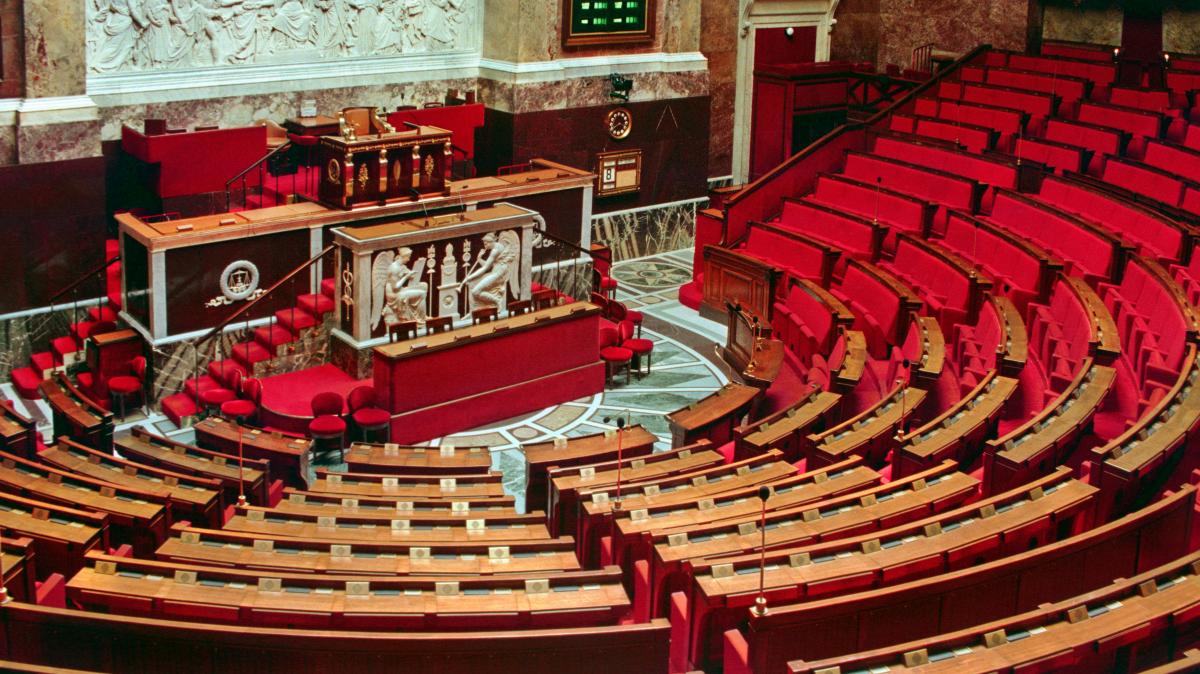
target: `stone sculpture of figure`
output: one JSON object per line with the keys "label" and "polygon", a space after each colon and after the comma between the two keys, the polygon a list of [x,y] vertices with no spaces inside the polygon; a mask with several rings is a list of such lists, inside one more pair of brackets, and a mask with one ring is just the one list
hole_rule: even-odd
{"label": "stone sculpture of figure", "polygon": [[185,40],[181,40],[183,32],[176,23],[172,6],[165,0],[150,0],[146,2],[135,2],[129,5],[133,19],[142,30],[140,37],[141,53],[151,67],[171,66],[182,58],[189,46]]}
{"label": "stone sculpture of figure", "polygon": [[302,0],[285,0],[271,18],[271,28],[278,41],[280,49],[291,49],[307,47],[311,44],[313,37],[313,12]]}
{"label": "stone sculpture of figure", "polygon": [[412,249],[405,247],[394,252],[379,253],[373,265],[372,314],[373,318],[372,327],[377,327],[381,319],[386,326],[412,320],[423,322],[426,318],[426,301],[429,285],[421,280],[426,260],[421,257],[410,270],[408,264],[412,257]]}
{"label": "stone sculpture of figure", "polygon": [[363,55],[373,55],[376,50],[381,26],[378,26],[382,18],[382,9],[380,5],[380,0],[347,0],[347,4],[357,12],[351,26],[351,30],[354,41],[352,53]]}
{"label": "stone sculpture of figure", "polygon": [[453,43],[455,37],[455,29],[451,20],[461,12],[461,0],[432,0],[426,6],[424,14],[424,34],[432,40],[444,45]]}
{"label": "stone sculpture of figure", "polygon": [[97,42],[97,48],[94,56],[89,59],[89,65],[94,69],[101,72],[116,70],[131,61],[137,36],[137,31],[127,0],[102,0],[98,5],[98,11],[95,21],[99,26],[101,38]]}
{"label": "stone sculpture of figure", "polygon": [[316,45],[323,56],[338,56],[344,54],[347,40],[348,22],[343,12],[343,4],[335,0],[316,0],[314,21],[315,29]]}
{"label": "stone sculpture of figure", "polygon": [[518,282],[520,251],[520,240],[514,231],[503,231],[498,235],[489,232],[483,236],[483,246],[487,256],[464,280],[464,284],[468,285],[473,308],[495,307],[499,308],[503,306],[507,297],[506,291],[511,287],[516,291],[518,287]]}

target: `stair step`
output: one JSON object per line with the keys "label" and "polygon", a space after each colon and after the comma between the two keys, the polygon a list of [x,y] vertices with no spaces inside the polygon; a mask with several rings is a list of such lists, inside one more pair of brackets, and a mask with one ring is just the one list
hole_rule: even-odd
{"label": "stair step", "polygon": [[308,312],[298,307],[279,310],[274,313],[280,325],[294,334],[298,334],[300,330],[315,326],[317,323],[316,319]]}
{"label": "stair step", "polygon": [[334,308],[334,301],[323,294],[306,294],[298,296],[296,302],[298,306],[311,314],[315,316],[320,316],[326,313],[331,312]]}
{"label": "stair step", "polygon": [[88,308],[88,315],[91,321],[118,321],[117,313],[111,308],[106,305],[97,305]]}
{"label": "stair step", "polygon": [[54,339],[51,343],[51,348],[55,356],[56,362],[67,364],[67,360],[71,359],[79,350],[79,344],[72,336],[63,336]]}
{"label": "stair step", "polygon": [[295,338],[293,334],[278,324],[273,323],[269,326],[263,326],[253,329],[254,340],[265,348],[270,352],[279,355],[278,347],[292,342]]}
{"label": "stair step", "polygon": [[119,239],[105,239],[105,260],[110,259],[119,254]]}
{"label": "stair step", "polygon": [[232,357],[248,371],[253,371],[253,365],[258,362],[270,360],[272,356],[272,352],[267,349],[262,345],[255,341],[249,341],[232,346]]}
{"label": "stair step", "polygon": [[55,369],[59,363],[57,363],[52,352],[48,351],[34,353],[31,357],[31,364],[35,372],[40,373],[40,379],[48,378]]}
{"label": "stair step", "polygon": [[163,414],[178,426],[183,426],[183,419],[195,415],[199,410],[195,401],[186,394],[178,393],[163,398],[160,404]]}
{"label": "stair step", "polygon": [[215,388],[222,388],[221,384],[208,374],[203,374],[198,377],[190,377],[184,381],[184,395],[193,401],[198,400],[199,392]]}
{"label": "stair step", "polygon": [[70,330],[71,335],[77,342],[82,343],[90,333],[91,328],[96,324],[96,321],[87,320],[89,321],[81,321],[77,323],[71,323]]}
{"label": "stair step", "polygon": [[36,400],[42,398],[38,387],[42,380],[40,373],[36,372],[33,367],[27,366],[12,371],[10,377],[16,391],[21,398],[29,400]]}
{"label": "stair step", "polygon": [[209,374],[218,382],[220,386],[227,388],[233,388],[229,386],[232,373],[237,370],[245,377],[246,371],[243,366],[232,359],[223,359],[209,363],[208,370]]}
{"label": "stair step", "polygon": [[122,299],[119,288],[115,290],[110,289],[107,295],[109,303],[108,305],[116,311],[118,311],[123,308]]}
{"label": "stair step", "polygon": [[335,298],[336,286],[336,279],[331,277],[331,278],[322,279],[320,288],[323,295],[331,299]]}
{"label": "stair step", "polygon": [[[95,378],[91,372],[80,372],[76,377],[76,385],[82,390],[90,394],[93,394],[92,388],[95,383]],[[97,398],[97,402],[104,403]]]}

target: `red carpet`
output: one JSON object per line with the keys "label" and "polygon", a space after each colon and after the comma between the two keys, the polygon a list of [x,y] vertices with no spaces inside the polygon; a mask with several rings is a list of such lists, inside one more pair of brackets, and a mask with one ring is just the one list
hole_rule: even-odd
{"label": "red carpet", "polygon": [[313,397],[319,393],[330,391],[338,393],[345,397],[356,387],[362,384],[372,384],[372,379],[356,380],[332,364],[325,364],[320,366],[286,374],[263,378],[262,421],[265,426],[293,432],[304,433],[312,416],[310,403]]}

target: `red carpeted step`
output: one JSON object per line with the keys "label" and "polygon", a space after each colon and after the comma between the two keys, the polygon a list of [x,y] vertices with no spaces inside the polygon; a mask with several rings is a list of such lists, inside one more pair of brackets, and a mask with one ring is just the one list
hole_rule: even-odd
{"label": "red carpeted step", "polygon": [[320,316],[333,310],[334,304],[332,299],[322,294],[307,294],[297,297],[297,306],[315,316]]}
{"label": "red carpeted step", "polygon": [[276,347],[280,345],[292,342],[295,338],[293,334],[283,327],[273,323],[269,326],[264,326],[253,329],[254,340],[272,352],[275,352]]}
{"label": "red carpeted step", "polygon": [[162,413],[178,426],[182,426],[182,420],[186,417],[194,415],[198,412],[198,408],[194,400],[186,394],[178,393],[164,398],[161,402]]}
{"label": "red carpeted step", "polygon": [[53,353],[49,351],[34,353],[31,357],[31,364],[35,372],[41,373],[41,378],[48,378],[58,364],[55,361]]}
{"label": "red carpeted step", "polygon": [[94,322],[101,321],[117,321],[118,317],[116,311],[106,305],[98,305],[89,307],[88,314],[90,321]]}
{"label": "red carpeted step", "polygon": [[336,279],[332,278],[327,278],[322,280],[321,285],[321,294],[331,299],[335,298],[336,288]]}
{"label": "red carpeted step", "polygon": [[315,326],[317,322],[313,315],[300,308],[289,308],[280,310],[274,313],[278,322],[281,326],[294,334],[298,334],[300,330]]}
{"label": "red carpeted step", "polygon": [[94,375],[90,372],[80,372],[76,377],[76,382],[78,387],[85,392],[92,393],[92,388],[95,383]]}
{"label": "red carpeted step", "polygon": [[123,306],[119,286],[116,290],[110,289],[107,296],[109,302],[108,306],[112,307],[115,311],[119,311]]}
{"label": "red carpeted step", "polygon": [[119,254],[120,245],[118,239],[105,239],[105,261],[112,258]]}
{"label": "red carpeted step", "polygon": [[239,363],[248,371],[252,371],[254,363],[269,360],[272,356],[272,352],[267,349],[256,341],[250,341],[233,345],[231,350],[232,356]]}
{"label": "red carpeted step", "polygon": [[43,381],[39,373],[29,366],[13,370],[11,374],[11,380],[17,393],[21,398],[29,400],[36,400],[42,398],[37,386]]}
{"label": "red carpeted step", "polygon": [[198,400],[198,393],[213,388],[221,388],[222,384],[209,375],[202,374],[198,377],[190,377],[184,381],[184,395],[193,400]]}
{"label": "red carpeted step", "polygon": [[208,370],[209,374],[223,387],[229,388],[229,384],[233,371],[239,371],[244,377],[247,371],[243,366],[231,359],[223,359],[209,363]]}
{"label": "red carpeted step", "polygon": [[79,349],[79,344],[72,336],[62,336],[51,341],[51,348],[57,363],[64,363],[68,354],[75,354]]}

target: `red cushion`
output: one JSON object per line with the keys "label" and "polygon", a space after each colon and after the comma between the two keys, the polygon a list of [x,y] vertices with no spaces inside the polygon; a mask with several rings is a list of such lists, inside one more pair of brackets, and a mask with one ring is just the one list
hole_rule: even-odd
{"label": "red cushion", "polygon": [[219,406],[236,398],[234,391],[223,388],[211,388],[201,392],[199,396],[202,403],[207,406]]}
{"label": "red cushion", "polygon": [[239,399],[229,401],[222,404],[220,409],[222,416],[231,417],[248,417],[253,416],[257,409],[257,407],[253,401]]}
{"label": "red cushion", "polygon": [[108,381],[108,388],[113,393],[121,395],[125,395],[136,392],[142,388],[142,382],[138,378],[131,376],[124,375],[110,378]]}
{"label": "red cushion", "polygon": [[390,422],[390,413],[380,408],[369,407],[357,410],[352,417],[355,423],[361,427],[373,427],[385,425]]}
{"label": "red cushion", "polygon": [[627,339],[622,342],[622,347],[631,351],[636,354],[646,354],[653,350],[654,343],[648,339],[632,338],[634,339]]}
{"label": "red cushion", "polygon": [[600,350],[600,357],[607,362],[622,362],[631,360],[634,354],[629,349],[621,347],[606,347]]}
{"label": "red cushion", "polygon": [[618,283],[617,280],[610,277],[603,277],[600,281],[600,287],[603,289],[614,289],[618,287]]}
{"label": "red cushion", "polygon": [[346,429],[346,422],[337,416],[329,415],[322,415],[314,419],[308,426],[309,434],[315,436],[331,436],[344,433]]}
{"label": "red cushion", "polygon": [[643,312],[632,310],[627,310],[625,315],[625,319],[631,321],[636,324],[642,323],[644,318]]}

